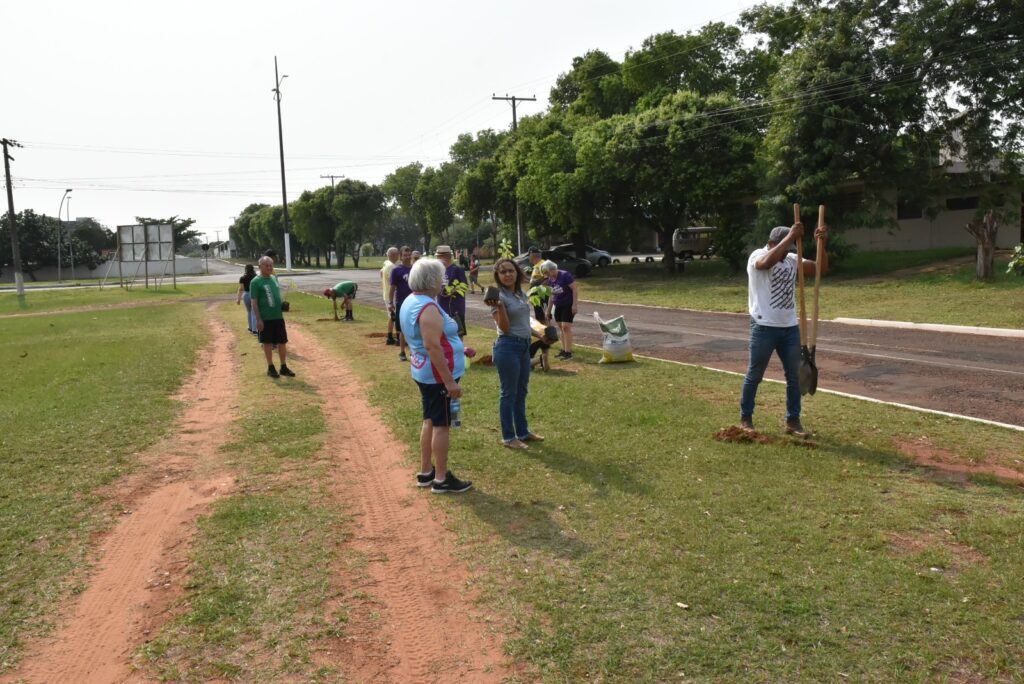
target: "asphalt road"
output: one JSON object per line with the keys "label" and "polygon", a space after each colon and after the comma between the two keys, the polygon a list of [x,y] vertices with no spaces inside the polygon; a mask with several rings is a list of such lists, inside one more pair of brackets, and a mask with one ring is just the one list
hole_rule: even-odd
{"label": "asphalt road", "polygon": [[[820,388],[1000,422],[1024,427],[1024,340],[983,335],[860,326],[822,321],[817,346]],[[604,319],[625,315],[636,353],[740,373],[746,372],[749,319],[746,315],[716,313],[581,301],[574,329],[581,344],[600,345],[601,333],[591,314],[597,310]],[[344,279],[360,283],[359,302],[383,307],[378,272],[369,270],[326,270],[319,273],[292,277],[298,288],[315,293]],[[470,322],[487,325],[492,321],[480,295],[469,297],[467,312]],[[766,377],[782,379],[781,364],[773,359]],[[232,267],[224,269],[236,280],[241,269]],[[209,276],[201,280],[206,282],[230,276]],[[735,378],[738,398],[741,378]]]}

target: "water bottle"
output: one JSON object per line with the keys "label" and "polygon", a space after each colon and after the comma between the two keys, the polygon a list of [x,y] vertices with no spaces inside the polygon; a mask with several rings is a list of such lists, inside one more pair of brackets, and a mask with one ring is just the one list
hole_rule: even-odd
{"label": "water bottle", "polygon": [[461,401],[457,398],[452,398],[450,401],[450,407],[451,427],[455,429],[461,428],[462,424],[461,417]]}

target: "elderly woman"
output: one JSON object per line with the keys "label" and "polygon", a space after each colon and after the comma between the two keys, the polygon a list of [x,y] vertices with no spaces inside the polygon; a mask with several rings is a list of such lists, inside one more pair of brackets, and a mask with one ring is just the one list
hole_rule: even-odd
{"label": "elderly woman", "polygon": [[433,493],[461,493],[471,488],[472,482],[459,480],[447,467],[449,444],[449,429],[452,417],[451,400],[460,398],[463,392],[458,382],[465,370],[464,350],[456,322],[437,305],[436,298],[442,287],[445,265],[436,259],[422,258],[412,266],[407,282],[411,292],[402,303],[398,315],[401,331],[409,346],[411,374],[419,389],[422,397],[423,419],[420,438],[421,468],[416,477],[418,487],[430,487]]}
{"label": "elderly woman", "polygon": [[498,336],[493,348],[492,357],[499,375],[500,385],[499,413],[504,447],[516,449],[526,449],[529,441],[540,442],[544,439],[529,430],[526,414],[526,404],[531,366],[529,349],[532,335],[531,320],[532,308],[522,286],[526,276],[512,259],[501,259],[494,266],[497,296],[485,299],[497,326]]}
{"label": "elderly woman", "polygon": [[552,290],[552,295],[547,304],[545,314],[548,324],[552,323],[552,308],[554,312],[554,321],[559,328],[562,350],[556,357],[565,361],[572,358],[573,337],[572,324],[577,311],[578,293],[578,286],[573,275],[567,271],[558,269],[557,265],[549,260],[541,264],[541,269],[547,277],[547,284]]}

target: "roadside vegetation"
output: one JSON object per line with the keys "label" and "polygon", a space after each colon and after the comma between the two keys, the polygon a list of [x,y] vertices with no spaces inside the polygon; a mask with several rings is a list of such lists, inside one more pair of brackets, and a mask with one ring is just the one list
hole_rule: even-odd
{"label": "roadside vegetation", "polygon": [[[847,317],[1009,328],[1024,328],[1024,279],[1006,272],[1007,256],[997,257],[994,279],[988,283],[975,280],[973,259],[965,258],[972,250],[950,249],[892,253],[854,253],[822,280],[820,302],[822,319]],[[730,273],[728,265],[719,259],[689,262],[683,274],[668,274],[657,264],[620,264],[604,269],[596,269],[592,275],[580,280],[581,298],[601,302],[637,304],[741,313],[747,312],[747,272]],[[808,281],[808,304],[810,300],[812,279]]]}
{"label": "roadside vegetation", "polygon": [[134,455],[160,439],[171,426],[180,406],[171,398],[190,369],[196,349],[203,342],[205,331],[200,306],[138,308],[7,320],[0,351],[5,370],[5,390],[0,395],[0,555],[0,674],[17,665],[25,640],[49,630],[58,601],[81,589],[97,536],[119,518],[102,489],[138,467]]}
{"label": "roadside vegetation", "polygon": [[[735,421],[739,379],[650,359],[629,365],[599,366],[595,351],[580,348],[575,361],[532,376],[529,401],[530,426],[548,440],[521,453],[499,448],[495,369],[474,365],[464,379],[463,428],[453,435],[452,465],[460,475],[475,480],[475,490],[463,497],[432,500],[442,508],[492,612],[504,621],[509,651],[545,681],[781,681],[1008,680],[1024,669],[1024,646],[1018,590],[1022,583],[1024,503],[1020,487],[983,476],[958,476],[915,465],[903,452],[912,444],[963,465],[998,464],[1023,473],[1024,435],[1018,432],[822,394],[806,400],[805,423],[820,434],[806,443],[782,435],[783,387],[763,386],[757,415],[770,444],[727,443],[712,436]],[[355,325],[314,321],[324,314],[322,301],[297,302],[292,319],[303,321],[370,384],[369,396],[408,447],[411,474],[420,421],[419,398],[392,348],[367,334],[385,329],[383,313],[358,306]],[[493,332],[472,327],[469,342],[485,353]]]}
{"label": "roadside vegetation", "polygon": [[147,288],[137,285],[129,289],[120,288],[116,284],[102,288],[70,288],[40,291],[27,290],[26,295],[27,308],[21,309],[15,292],[0,292],[0,315],[65,310],[87,307],[127,305],[144,305],[151,302],[185,301],[192,298],[221,295],[234,295],[238,284],[224,284],[205,283],[192,285],[180,285],[176,290],[167,284],[159,288]]}

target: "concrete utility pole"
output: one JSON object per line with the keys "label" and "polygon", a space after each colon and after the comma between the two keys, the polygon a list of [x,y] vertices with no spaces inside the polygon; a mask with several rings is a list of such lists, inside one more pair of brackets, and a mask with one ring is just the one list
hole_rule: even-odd
{"label": "concrete utility pole", "polygon": [[73,192],[73,189],[67,188],[63,194],[57,217],[58,219],[57,244],[57,265],[58,283],[62,283],[62,249],[61,245],[64,228],[61,217],[63,212],[63,204],[69,193]]}
{"label": "concrete utility pole", "polygon": [[278,72],[277,58],[276,55],[274,59],[275,65],[275,88],[271,91],[274,92],[277,105],[277,114],[278,122],[281,177],[283,204],[284,242],[285,248],[286,266],[286,270],[291,271],[292,266],[291,261],[291,256],[289,226],[288,207],[286,191],[285,168],[283,145],[283,134],[281,116],[281,99],[280,84],[287,75],[279,77]]}
{"label": "concrete utility pole", "polygon": [[7,194],[9,227],[12,244],[12,261],[18,301],[21,308],[25,308],[25,296],[19,243],[15,216],[10,168],[10,161],[14,159],[9,155],[8,147],[23,147],[15,141],[4,138],[0,142],[3,152]]}
{"label": "concrete utility pole", "polygon": [[[526,97],[508,96],[500,97],[492,94],[492,100],[511,101],[513,120],[512,130],[514,136],[517,129],[517,114],[516,103],[526,101],[536,101],[536,97]],[[523,234],[519,200],[517,196],[516,203],[517,244],[519,254],[523,253],[522,232]],[[497,244],[494,248],[497,249]]]}

